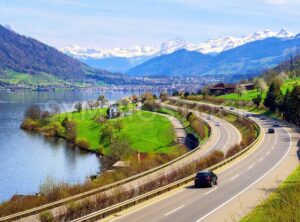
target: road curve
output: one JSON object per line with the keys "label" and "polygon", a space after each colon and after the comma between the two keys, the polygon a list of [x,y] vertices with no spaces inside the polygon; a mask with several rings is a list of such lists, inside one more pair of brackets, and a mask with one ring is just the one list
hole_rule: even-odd
{"label": "road curve", "polygon": [[[191,155],[177,162],[166,168],[150,174],[150,175],[142,177],[122,186],[126,189],[129,189],[140,186],[141,184],[145,184],[148,181],[161,176],[162,174],[166,174],[195,160],[199,158],[209,152],[213,150],[221,150],[225,151],[230,148],[233,144],[241,142],[241,136],[239,132],[233,125],[215,117],[212,117],[211,120],[206,120],[212,129],[212,134],[207,143],[203,145],[201,149],[198,150]],[[60,207],[57,207],[51,210],[52,214],[56,216],[60,214],[66,209],[64,205]],[[34,215],[23,218],[18,221],[27,222],[38,221],[38,215]],[[207,118],[207,115],[194,112],[200,117]],[[215,126],[216,120],[222,124],[219,126]],[[96,198],[96,194],[95,196],[87,197],[90,199]],[[109,190],[104,193],[108,193],[111,191]]]}
{"label": "road curve", "polygon": [[[108,218],[109,221],[147,221],[151,222],[158,221],[183,221],[187,222],[204,221],[225,221],[236,220],[246,213],[251,209],[247,206],[247,201],[257,204],[257,200],[252,200],[260,198],[257,195],[258,189],[254,190],[255,195],[244,201],[245,206],[239,206],[242,210],[238,211],[238,215],[235,209],[229,207],[239,201],[240,196],[253,189],[253,186],[265,178],[276,169],[285,160],[290,157],[289,153],[294,152],[295,143],[297,143],[297,138],[292,141],[291,131],[289,128],[281,126],[282,127],[276,128],[276,134],[265,134],[264,139],[255,150],[248,155],[237,161],[227,168],[218,173],[219,181],[219,185],[212,188],[195,189],[191,184],[183,188],[182,190],[153,203],[129,212]],[[274,121],[270,119],[261,120],[257,118],[252,118],[261,125],[264,131],[273,125]],[[293,159],[298,161],[297,157],[294,153]],[[299,137],[299,134],[294,132],[294,136]]]}

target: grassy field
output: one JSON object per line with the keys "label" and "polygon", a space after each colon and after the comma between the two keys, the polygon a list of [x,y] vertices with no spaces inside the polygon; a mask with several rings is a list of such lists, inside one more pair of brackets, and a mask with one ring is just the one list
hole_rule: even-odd
{"label": "grassy field", "polygon": [[[25,73],[20,73],[13,71],[7,70],[3,72],[5,73],[1,75],[0,76],[0,82],[1,82],[13,85],[20,84],[24,84],[28,86],[34,87],[38,85],[43,86],[47,86],[51,85],[54,86],[58,86],[64,84],[72,84],[64,80],[57,78],[56,76],[45,73],[36,74],[36,75]],[[72,85],[81,86],[83,87],[87,85],[84,83],[73,83]]]}
{"label": "grassy field", "polygon": [[[258,95],[258,94],[257,90],[250,90],[248,91],[247,91],[240,97],[235,93],[228,94],[220,96],[218,97],[228,100],[232,100],[236,101],[241,100],[250,101]],[[300,78],[293,80],[292,79],[286,80],[284,84],[281,87],[281,91],[282,91],[284,95],[287,89],[291,90],[294,86],[296,84],[300,84]],[[266,95],[267,90],[265,90],[262,95],[263,99],[267,96]]]}
{"label": "grassy field", "polygon": [[[113,133],[119,137],[127,140],[132,148],[141,152],[152,153],[169,153],[176,148],[172,146],[175,140],[175,134],[171,122],[165,117],[154,113],[143,111],[135,111],[133,114],[109,120],[111,122],[120,120],[122,123],[122,128],[120,132],[116,131]],[[96,109],[92,110],[84,111],[80,113],[76,112],[59,114],[58,121],[62,121],[65,117],[76,122],[77,128],[77,138],[85,138],[89,142],[91,150],[97,150],[100,145],[99,141],[103,127],[96,121],[100,116],[104,116],[106,113],[106,109]],[[105,146],[104,153],[109,152],[109,147]]]}
{"label": "grassy field", "polygon": [[280,186],[274,193],[270,195],[271,196],[260,205],[255,208],[250,214],[243,218],[242,218],[241,222],[258,222],[262,221],[267,222],[299,221],[300,221],[300,165]]}

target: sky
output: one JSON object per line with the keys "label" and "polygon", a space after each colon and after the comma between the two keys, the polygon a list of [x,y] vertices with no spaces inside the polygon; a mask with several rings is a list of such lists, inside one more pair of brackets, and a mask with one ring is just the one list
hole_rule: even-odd
{"label": "sky", "polygon": [[157,45],[164,41],[179,37],[191,43],[198,43],[211,38],[222,37],[230,35],[238,37],[252,33],[257,30],[267,30],[278,31],[284,27],[295,33],[300,33],[300,0],[173,0],[0,0],[0,24],[9,25],[17,32],[37,39],[52,46],[59,48],[75,44],[84,47],[98,46],[103,48],[124,47],[135,45]]}

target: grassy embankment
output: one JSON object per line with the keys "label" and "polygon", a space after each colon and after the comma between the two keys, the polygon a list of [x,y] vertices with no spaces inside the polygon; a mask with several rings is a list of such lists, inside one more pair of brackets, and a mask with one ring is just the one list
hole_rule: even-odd
{"label": "grassy embankment", "polygon": [[234,125],[239,131],[241,133],[242,141],[240,144],[236,144],[229,148],[226,154],[225,155],[227,158],[235,154],[243,149],[252,143],[258,135],[258,129],[255,128],[252,124],[245,120],[235,115],[226,112],[221,109],[219,110],[206,105],[198,104],[186,104],[178,101],[168,100],[167,103],[181,107],[186,107],[183,109],[187,109],[187,108],[210,114],[218,117],[221,118]]}
{"label": "grassy embankment", "polygon": [[[115,129],[114,134],[117,138],[125,139],[134,150],[147,153],[171,153],[176,146],[173,146],[175,139],[175,134],[171,122],[165,117],[154,113],[143,111],[134,111],[133,113],[126,116],[108,120],[110,122],[121,121],[122,127],[120,131],[116,130]],[[106,115],[106,108],[102,109],[85,110],[81,112],[64,113],[57,115],[54,119],[61,123],[66,117],[76,123],[77,131],[77,139],[86,139],[89,144],[90,149],[96,152],[100,145],[100,139],[104,126],[97,122],[98,117]],[[104,154],[109,153],[109,146],[104,146]]]}
{"label": "grassy embankment", "polygon": [[[214,104],[227,106],[231,106],[237,108],[242,109],[259,114],[262,114],[276,118],[280,118],[280,116],[270,111],[262,105],[263,102],[266,96],[267,90],[269,89],[266,89],[262,94],[262,102],[260,106],[258,108],[257,106],[253,104],[252,99],[256,97],[259,93],[257,90],[251,90],[247,91],[242,95],[239,97],[236,93],[232,93],[224,95],[218,96],[209,96],[205,98],[201,95],[192,95],[187,97],[188,100],[191,100],[203,102]],[[298,79],[287,79],[281,87],[281,90],[284,95],[287,90],[287,89],[292,90],[295,85],[300,84],[300,78],[296,78]]]}
{"label": "grassy embankment", "polygon": [[[191,126],[190,122],[187,119],[187,118],[182,115],[178,112],[166,108],[162,108],[158,111],[161,113],[163,113],[172,116],[176,118],[181,122],[187,133],[194,133],[199,139],[199,135],[195,132]],[[199,142],[202,143],[208,139],[209,134],[209,130],[207,126],[205,125],[204,124],[205,137]]]}
{"label": "grassy embankment", "polygon": [[[217,97],[222,98],[228,100],[238,101],[243,100],[248,101],[252,101],[252,99],[256,97],[259,93],[256,89],[247,91],[240,97],[235,93],[232,93],[224,95],[219,96]],[[284,95],[287,90],[287,89],[292,90],[295,85],[300,83],[300,78],[296,79],[289,79],[285,81],[281,87],[281,90]],[[262,98],[265,99],[268,88],[262,93]]]}
{"label": "grassy embankment", "polygon": [[258,222],[263,221],[268,222],[268,221],[272,222],[293,221],[300,221],[300,209],[299,211],[300,205],[300,165],[292,174],[291,173],[288,177],[277,189],[273,194],[271,194],[269,198],[264,201],[258,206],[248,215],[242,218],[241,222]]}

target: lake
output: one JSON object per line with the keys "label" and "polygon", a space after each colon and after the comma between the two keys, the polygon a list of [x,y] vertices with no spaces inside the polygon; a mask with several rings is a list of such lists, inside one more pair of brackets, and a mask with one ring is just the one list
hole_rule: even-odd
{"label": "lake", "polygon": [[53,180],[57,182],[66,182],[72,184],[81,183],[89,176],[101,171],[101,159],[94,154],[68,147],[64,140],[46,139],[42,136],[35,134],[25,132],[19,128],[22,121],[25,109],[32,104],[37,104],[47,109],[54,104],[59,106],[62,111],[70,111],[74,103],[80,101],[85,101],[91,99],[96,99],[100,94],[104,95],[110,100],[116,100],[134,93],[135,92],[128,92],[110,91],[106,92],[94,91],[67,91],[35,92],[31,91],[13,92],[0,91],[0,202],[10,199],[15,194],[34,194],[39,191],[39,186],[47,180]]}

